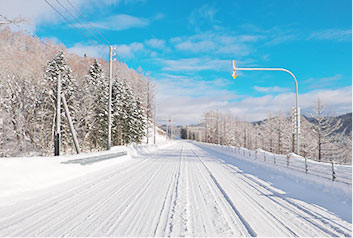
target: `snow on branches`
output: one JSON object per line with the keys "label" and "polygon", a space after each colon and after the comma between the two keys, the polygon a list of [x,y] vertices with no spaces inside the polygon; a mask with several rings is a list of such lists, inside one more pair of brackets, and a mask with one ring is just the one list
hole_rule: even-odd
{"label": "snow on branches", "polygon": [[[240,120],[232,115],[211,110],[204,114],[203,122],[201,126],[184,128],[183,133],[185,138],[218,144],[229,145],[251,149],[261,148],[268,151],[279,154],[286,154],[294,151],[296,143],[292,128],[291,116],[278,113],[277,115],[269,114],[265,120],[256,122],[248,122],[244,120]],[[352,136],[346,134],[343,128],[341,119],[333,116],[325,111],[326,106],[318,99],[316,103],[313,107],[313,113],[308,117],[301,116],[301,130],[300,135],[301,147],[301,155],[314,160],[326,162],[332,160],[338,163],[350,164],[352,160]]]}
{"label": "snow on branches", "polygon": [[[0,54],[4,58],[0,63],[0,156],[15,156],[48,155],[53,153],[53,146],[56,115],[57,79],[60,74],[62,83],[62,91],[65,96],[82,151],[106,149],[108,127],[107,123],[108,105],[108,79],[104,74],[109,68],[108,62],[102,59],[95,60],[89,57],[82,57],[68,52],[64,47],[51,42],[44,44],[37,38],[33,38],[20,32],[13,33],[8,29],[0,30]],[[119,62],[114,62],[112,76],[126,79],[126,83],[129,88],[126,96],[129,100],[125,109],[126,114],[120,122],[119,126],[124,128],[125,137],[119,144],[141,142],[144,137],[146,129],[146,108],[151,106],[150,97],[153,97],[154,92],[147,91],[148,85],[146,78],[126,65]],[[74,153],[74,149],[67,120],[63,109],[61,109],[61,122],[62,153]],[[151,95],[148,99],[146,95]]]}

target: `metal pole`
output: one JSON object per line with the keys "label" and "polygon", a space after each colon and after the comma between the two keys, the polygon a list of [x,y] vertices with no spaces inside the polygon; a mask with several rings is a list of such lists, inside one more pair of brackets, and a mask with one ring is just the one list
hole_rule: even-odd
{"label": "metal pole", "polygon": [[65,111],[66,116],[68,120],[70,129],[72,135],[75,148],[77,154],[81,153],[80,152],[79,144],[77,138],[74,128],[73,124],[69,111],[66,100],[65,96],[62,93],[61,95],[61,99],[62,97],[63,104]]}
{"label": "metal pole", "polygon": [[219,115],[217,111],[217,141],[218,139],[217,143],[220,144],[220,121],[219,123],[220,119],[219,121]]}
{"label": "metal pole", "polygon": [[54,140],[54,154],[55,156],[59,156],[60,154],[60,121],[61,117],[60,113],[61,105],[61,99],[60,94],[61,96],[61,75],[59,72],[57,83],[57,94],[56,117],[56,132]]}
{"label": "metal pole", "polygon": [[169,135],[168,128],[168,124],[169,122],[167,118],[166,125],[166,141],[168,141],[168,133]]}
{"label": "metal pole", "polygon": [[109,49],[110,50],[109,55],[110,55],[109,58],[109,92],[108,109],[108,137],[107,146],[107,150],[110,150],[111,146],[111,126],[112,128],[111,121],[111,115],[112,91],[112,54],[113,46],[110,46]]}
{"label": "metal pole", "polygon": [[250,71],[281,71],[289,73],[293,78],[295,82],[296,88],[296,112],[297,110],[296,117],[296,152],[299,156],[300,150],[299,129],[299,108],[298,110],[299,105],[298,100],[298,83],[296,78],[293,73],[286,69],[282,68],[236,68],[235,65],[235,61],[233,61],[233,71],[239,70]]}
{"label": "metal pole", "polygon": [[169,114],[168,125],[168,135],[170,141],[171,138],[171,121],[170,116]]}

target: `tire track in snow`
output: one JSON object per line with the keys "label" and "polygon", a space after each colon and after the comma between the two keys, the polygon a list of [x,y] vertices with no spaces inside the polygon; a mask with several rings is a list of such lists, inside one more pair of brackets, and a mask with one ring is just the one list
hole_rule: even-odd
{"label": "tire track in snow", "polygon": [[[154,166],[158,165],[158,168],[154,170],[150,173],[143,171],[144,178],[139,186],[132,187],[134,190],[125,192],[129,194],[128,197],[124,198],[124,202],[117,206],[110,209],[114,210],[105,219],[108,223],[104,222],[100,222],[102,225],[100,229],[96,229],[93,234],[100,235],[113,235],[117,233],[121,236],[120,229],[118,232],[117,230],[122,223],[123,220],[128,220],[128,216],[132,216],[132,220],[130,220],[130,224],[128,224],[124,233],[126,233],[129,229],[133,229],[132,225],[134,224],[134,220],[136,220],[139,216],[132,214],[132,209],[136,210],[138,206],[144,198],[142,195],[153,185],[153,181],[155,180],[162,168],[166,166],[168,162],[159,162],[155,163],[152,161],[149,162]],[[102,231],[100,233],[99,231],[102,227]]]}
{"label": "tire track in snow", "polygon": [[[111,188],[114,184],[106,183],[110,181],[121,174],[119,173],[113,172],[105,176],[102,176],[102,178],[98,179],[93,183],[89,184],[89,186],[85,186],[81,187],[77,190],[73,189],[64,199],[54,202],[50,202],[50,205],[45,207],[44,209],[34,209],[30,215],[20,221],[16,221],[12,229],[15,229],[14,233],[9,233],[12,235],[18,236],[22,234],[32,234],[37,235],[45,231],[42,229],[47,229],[51,227],[51,229],[56,228],[60,230],[61,227],[57,225],[61,223],[65,220],[69,220],[70,217],[75,217],[75,214],[78,214],[88,207],[84,203],[84,201],[77,200],[78,197],[89,198],[89,201],[93,202],[93,203],[99,200],[99,193],[97,193],[98,188],[104,188],[98,191],[103,192]],[[139,164],[138,168],[142,169],[144,164]],[[23,225],[18,229],[18,223]],[[74,206],[73,202],[81,202],[75,205]],[[107,184],[110,186],[103,186]],[[56,198],[54,196],[54,201]],[[123,173],[126,171],[122,171]]]}
{"label": "tire track in snow", "polygon": [[[270,199],[275,204],[278,206],[281,205],[282,208],[285,209],[294,215],[296,215],[301,214],[301,218],[305,220],[308,223],[312,225],[316,228],[321,230],[324,234],[327,234],[331,236],[337,236],[336,232],[340,233],[340,235],[343,235],[349,237],[352,235],[343,230],[341,225],[334,225],[335,222],[329,220],[323,216],[321,215],[315,215],[315,212],[305,209],[301,206],[288,199],[283,198],[283,197],[278,194],[277,195],[280,199],[276,200],[270,197],[267,199]],[[305,226],[309,229],[314,230],[313,227],[309,227],[308,224],[304,224],[301,220],[301,224]],[[251,186],[259,191],[261,191],[259,189],[249,183],[248,183],[250,187]],[[264,185],[258,184],[261,188],[267,189]],[[319,221],[325,225],[323,226],[323,225],[313,221],[315,221],[315,220]],[[276,195],[276,191],[272,191],[274,192],[272,193]],[[333,230],[333,231],[329,229],[330,228],[334,229]],[[328,227],[325,226],[326,224]],[[321,236],[323,235],[318,235]]]}
{"label": "tire track in snow", "polygon": [[[180,149],[177,171],[174,177],[173,181],[169,186],[161,209],[158,217],[158,221],[154,232],[154,236],[163,234],[165,236],[173,236],[173,233],[177,233],[178,236],[184,236],[188,230],[187,225],[187,218],[185,215],[186,210],[182,209],[185,207],[185,202],[183,197],[185,188],[184,186],[185,182],[185,171],[182,166],[183,164],[183,145]],[[161,219],[167,218],[166,222]],[[169,207],[166,206],[169,205]],[[166,213],[166,215],[163,214]]]}
{"label": "tire track in snow", "polygon": [[[111,189],[112,193],[109,193],[108,197],[101,202],[102,198],[100,197],[97,202],[99,205],[94,207],[93,210],[83,211],[84,214],[80,213],[79,215],[83,218],[81,222],[70,229],[70,231],[66,232],[64,236],[74,236],[75,232],[80,230],[84,230],[90,236],[89,229],[91,227],[95,227],[98,222],[99,216],[96,214],[105,214],[109,212],[109,211],[113,209],[114,201],[117,197],[125,192],[131,185],[135,183],[139,184],[139,181],[147,181],[142,176],[143,173],[138,173],[136,170],[135,173],[131,174],[127,177],[123,178],[123,180],[118,183]],[[142,185],[135,190],[138,191],[143,187]],[[140,172],[146,170],[145,166]],[[134,196],[132,192],[130,198]],[[134,179],[129,180],[133,177]],[[152,171],[152,168],[149,169]]]}
{"label": "tire track in snow", "polygon": [[[159,233],[160,227],[164,227],[161,223],[168,221],[165,216],[161,222],[157,223],[159,214],[151,211],[162,211],[163,202],[166,202],[165,207],[169,209],[171,202],[171,196],[168,195],[168,190],[172,190],[174,185],[170,185],[175,182],[175,175],[177,171],[177,167],[173,158],[174,155],[172,150],[166,150],[164,154],[161,154],[157,160],[153,163],[158,164],[163,163],[163,169],[162,166],[151,184],[143,194],[139,195],[137,200],[131,201],[128,203],[130,207],[125,215],[119,217],[120,220],[116,220],[117,218],[113,217],[115,221],[114,226],[108,234],[123,236],[130,235],[137,236],[143,234],[146,236],[153,236],[155,228],[159,223],[157,232]],[[164,156],[171,156],[171,159],[165,159]],[[166,229],[160,229],[164,232]]]}
{"label": "tire track in snow", "polygon": [[180,151],[178,166],[178,171],[175,176],[175,181],[176,181],[174,185],[175,187],[172,198],[173,201],[172,204],[170,211],[171,215],[170,213],[168,224],[169,222],[168,227],[169,227],[168,236],[170,236],[173,231],[174,221],[177,212],[176,207],[177,207],[177,203],[181,202],[177,200],[179,200],[179,186],[181,170],[181,160],[182,158],[183,146]]}
{"label": "tire track in snow", "polygon": [[[241,222],[241,223],[244,227],[249,235],[253,237],[256,237],[257,235],[250,225],[244,218],[240,213],[231,200],[225,191],[218,182],[204,162],[201,159],[195,152],[195,151],[191,149],[191,150],[197,159],[198,158],[199,160],[205,168],[209,175],[221,194],[222,194],[224,198],[227,202],[233,211],[234,213]],[[242,234],[245,235],[247,234]]]}
{"label": "tire track in snow", "polygon": [[[43,221],[48,214],[46,211],[52,209],[53,207],[60,206],[61,204],[73,199],[77,194],[85,191],[89,191],[103,183],[108,179],[115,176],[120,172],[120,168],[116,169],[116,168],[104,175],[86,182],[82,185],[76,185],[75,187],[68,190],[59,195],[55,194],[54,193],[54,197],[49,194],[48,199],[46,196],[43,202],[41,199],[38,203],[34,202],[38,198],[31,199],[31,206],[25,207],[23,210],[23,206],[15,207],[15,210],[12,205],[11,210],[19,211],[12,214],[14,215],[6,216],[6,214],[2,220],[1,218],[0,225],[0,235],[7,229],[17,226],[17,224],[25,222],[29,220],[31,221],[28,227],[35,227],[34,225]],[[38,221],[33,222],[35,216],[41,217]],[[73,206],[70,204],[63,210],[68,210]],[[136,165],[133,164],[126,169],[130,169]],[[27,227],[23,226],[20,230]],[[143,161],[138,163],[140,165]],[[45,214],[44,218],[43,216],[43,212]],[[26,201],[25,204],[29,204]],[[41,222],[44,224],[45,222]]]}
{"label": "tire track in snow", "polygon": [[[232,181],[235,188],[246,193],[247,198],[254,201],[253,203],[263,207],[262,203],[267,206],[277,208],[266,211],[274,217],[279,216],[278,220],[286,220],[288,225],[292,224],[296,227],[296,231],[299,231],[302,235],[315,234],[319,236],[327,235],[334,236],[340,235],[351,236],[351,231],[346,228],[346,232],[336,226],[333,227],[333,230],[329,229],[326,225],[316,223],[317,220],[322,222],[322,220],[318,217],[311,211],[305,209],[301,206],[290,200],[285,198],[279,194],[275,191],[271,189],[264,184],[260,183],[250,176],[242,173],[242,176],[236,176],[228,177],[227,181]],[[262,198],[262,202],[260,205],[259,201],[254,200],[254,196],[247,193],[242,189],[238,186],[239,182],[236,183],[234,179],[241,180],[246,183],[248,187],[252,187],[254,191],[256,191],[260,194],[274,194],[274,197],[266,196],[266,198]],[[228,170],[232,171],[232,173],[239,173],[238,168],[235,167],[228,164],[225,164],[219,161],[219,158],[215,157],[214,154],[209,152],[209,149],[206,149],[205,152],[207,152],[208,156],[213,157],[220,164]],[[321,217],[329,223],[336,223],[330,220],[323,215]],[[303,233],[303,226],[311,232],[309,233]],[[297,224],[287,217],[293,217],[299,224]],[[271,204],[267,201],[267,200],[271,200]],[[338,226],[342,228],[342,225],[338,225]],[[219,154],[219,151],[214,153]],[[300,220],[298,216],[300,216]],[[211,167],[214,168],[215,166]],[[210,151],[215,152],[211,150]]]}
{"label": "tire track in snow", "polygon": [[[301,224],[301,226],[298,226],[299,230],[302,230],[304,226],[311,230],[315,233],[315,230],[321,230],[323,233],[318,234],[318,236],[327,235],[333,236],[337,236],[336,232],[340,233],[340,235],[351,236],[349,229],[339,224],[329,219],[323,215],[319,215],[315,214],[315,211],[311,211],[299,205],[294,202],[287,199],[282,196],[277,192],[269,188],[265,184],[259,183],[253,178],[243,173],[243,177],[238,177],[244,182],[260,193],[274,194],[276,197],[267,196],[267,198],[273,202],[272,206],[280,207],[278,209],[286,210],[291,217],[295,217]],[[313,222],[317,220],[327,225],[334,230],[329,230],[327,226],[315,222]],[[301,217],[305,221],[310,224],[303,223],[303,221],[296,218],[300,213]],[[226,167],[232,171],[235,169],[230,166],[225,164],[222,166]],[[251,195],[248,195],[249,198],[253,199]],[[257,200],[253,202],[260,204]],[[274,212],[268,211],[266,211],[271,214]],[[276,215],[284,217],[279,214]],[[273,199],[277,197],[277,200]],[[308,225],[311,224],[311,226]]]}
{"label": "tire track in snow", "polygon": [[223,194],[219,192],[219,189],[211,178],[209,173],[205,167],[201,162],[200,164],[199,158],[194,156],[198,161],[197,166],[198,172],[201,176],[201,180],[206,182],[205,184],[207,189],[203,190],[201,186],[200,188],[204,198],[204,202],[207,204],[211,203],[210,201],[214,201],[212,205],[210,204],[214,212],[209,215],[212,215],[212,222],[216,229],[216,233],[217,235],[221,233],[225,235],[225,231],[230,230],[228,231],[232,233],[226,236],[250,236],[247,231],[245,227],[242,225],[242,221],[235,215],[233,210],[230,206],[228,202],[225,198]]}

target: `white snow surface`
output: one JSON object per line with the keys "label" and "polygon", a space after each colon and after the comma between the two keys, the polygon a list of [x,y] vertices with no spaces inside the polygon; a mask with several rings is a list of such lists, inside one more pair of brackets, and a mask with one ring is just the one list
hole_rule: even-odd
{"label": "white snow surface", "polygon": [[[159,146],[129,147],[115,147],[115,151],[128,150],[128,155],[83,166],[79,164],[62,164],[63,161],[87,157],[87,155],[70,156],[55,158],[0,158],[0,236],[150,236],[258,236],[267,237],[300,236],[305,237],[352,236],[352,195],[347,192],[352,185],[329,181],[331,186],[314,179],[308,179],[310,175],[287,169],[254,162],[236,155],[224,153],[207,145],[192,143],[184,140]],[[101,152],[94,155],[112,152]]]}

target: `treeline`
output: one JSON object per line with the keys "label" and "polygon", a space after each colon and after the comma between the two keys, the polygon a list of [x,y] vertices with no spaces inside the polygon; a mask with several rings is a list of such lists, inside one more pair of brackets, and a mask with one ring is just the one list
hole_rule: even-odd
{"label": "treeline", "polygon": [[[107,122],[108,110],[108,78],[105,73],[108,68],[108,62],[87,57],[81,57],[68,53],[65,47],[56,45],[51,42],[44,45],[40,40],[20,33],[12,33],[8,28],[0,32],[0,51],[0,55],[6,59],[0,62],[0,156],[49,155],[53,154],[53,147],[56,116],[57,79],[60,75],[62,83],[62,92],[66,99],[80,145],[82,151],[106,149],[107,144],[108,126]],[[152,108],[155,92],[153,86],[147,75],[141,69],[139,73],[118,62],[114,62],[113,69],[112,120],[112,145],[122,145],[132,143],[141,143],[145,135],[152,116]],[[62,153],[74,153],[74,148],[67,120],[62,106],[61,113],[61,125]]]}
{"label": "treeline", "polygon": [[[204,114],[203,123],[199,126],[191,127],[187,127],[182,130],[182,137],[205,142],[219,144],[236,146],[254,150],[254,149],[261,148],[267,151],[279,154],[286,154],[295,151],[296,144],[295,131],[293,127],[293,120],[296,120],[290,115],[284,115],[283,113],[273,114],[269,114],[265,120],[253,123],[242,120],[229,114],[213,111],[209,111]],[[312,122],[310,122],[303,116],[301,116],[300,124],[300,155],[318,161],[327,162],[331,160],[341,164],[352,164],[352,134],[343,129],[341,120],[326,113],[326,106],[318,99],[310,115]]]}

